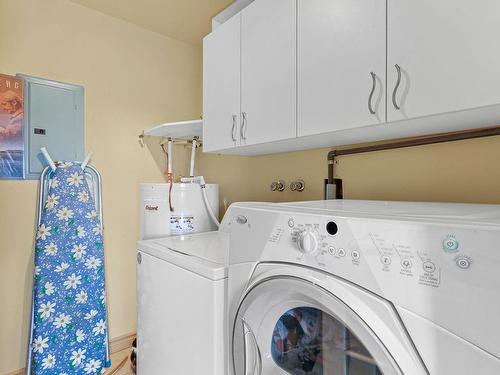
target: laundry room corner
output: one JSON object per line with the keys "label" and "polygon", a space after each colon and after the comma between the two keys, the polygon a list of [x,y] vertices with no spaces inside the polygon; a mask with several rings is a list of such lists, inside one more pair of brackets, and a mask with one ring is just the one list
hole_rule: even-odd
{"label": "laundry room corner", "polygon": [[[135,286],[135,243],[138,237],[139,224],[138,213],[139,181],[163,182],[163,174],[155,165],[150,153],[138,145],[137,136],[143,128],[167,118],[190,118],[201,114],[201,47],[169,38],[65,0],[36,1],[28,0],[15,1],[0,0],[0,71],[10,74],[23,73],[56,81],[76,83],[85,87],[85,129],[86,151],[94,151],[93,164],[100,170],[103,180],[103,193],[106,269],[109,309],[110,339],[136,333]],[[1,180],[0,185],[0,262],[3,266],[0,276],[2,308],[0,314],[0,374],[8,373],[25,367],[28,338],[33,266],[33,249],[37,188],[37,180]]]}

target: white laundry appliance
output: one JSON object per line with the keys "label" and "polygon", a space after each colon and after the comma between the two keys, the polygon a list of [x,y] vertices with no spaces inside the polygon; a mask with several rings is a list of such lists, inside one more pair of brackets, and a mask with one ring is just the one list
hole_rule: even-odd
{"label": "white laundry appliance", "polygon": [[229,370],[236,375],[326,374],[331,375],[500,375],[500,206],[487,205],[403,203],[348,201],[322,201],[291,204],[235,204],[230,212],[231,238],[228,292],[229,312]]}
{"label": "white laundry appliance", "polygon": [[227,256],[229,244],[227,226],[223,221],[219,231],[197,234],[142,241],[138,241],[137,263],[138,280],[137,287],[138,313],[138,355],[137,360],[138,374],[145,375],[187,374],[192,375],[224,375],[226,371],[226,318]]}
{"label": "white laundry appliance", "polygon": [[166,237],[172,235],[190,234],[217,230],[218,223],[212,218],[211,214],[218,218],[219,214],[219,188],[217,184],[203,184],[203,189],[199,183],[173,183],[171,187],[169,183],[145,184],[140,184],[140,239],[143,240]]}

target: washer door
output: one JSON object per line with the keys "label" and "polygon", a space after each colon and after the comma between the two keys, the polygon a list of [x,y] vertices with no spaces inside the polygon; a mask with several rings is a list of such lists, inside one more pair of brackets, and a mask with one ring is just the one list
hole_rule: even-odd
{"label": "washer door", "polygon": [[246,294],[239,307],[233,330],[233,363],[235,375],[276,375],[280,374],[307,375],[401,375],[402,373],[384,346],[357,314],[335,296],[322,288],[299,278],[287,277],[265,279],[257,284]]}

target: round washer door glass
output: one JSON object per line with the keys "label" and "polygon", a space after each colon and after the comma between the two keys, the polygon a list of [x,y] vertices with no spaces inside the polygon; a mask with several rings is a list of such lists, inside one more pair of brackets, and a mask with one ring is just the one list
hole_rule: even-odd
{"label": "round washer door glass", "polygon": [[232,334],[232,362],[235,375],[403,375],[398,366],[383,344],[361,318],[346,304],[330,292],[304,279],[282,276],[261,281],[253,286],[244,296],[235,317]]}
{"label": "round washer door glass", "polygon": [[280,317],[274,328],[271,346],[271,354],[274,361],[280,368],[290,374],[321,374],[382,375],[381,371],[367,349],[345,324],[319,309],[312,307],[297,307],[289,310]]}

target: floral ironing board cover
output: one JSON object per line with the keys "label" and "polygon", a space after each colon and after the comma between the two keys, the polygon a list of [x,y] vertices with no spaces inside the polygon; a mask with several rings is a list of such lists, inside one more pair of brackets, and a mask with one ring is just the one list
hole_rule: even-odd
{"label": "floral ironing board cover", "polygon": [[79,164],[68,162],[59,164],[49,177],[49,187],[41,222],[36,234],[35,251],[34,300],[34,313],[31,349],[32,355],[32,374],[67,374],[98,374],[104,372],[104,368],[109,366],[104,261],[103,237],[101,227],[100,216],[97,212],[85,175]]}

